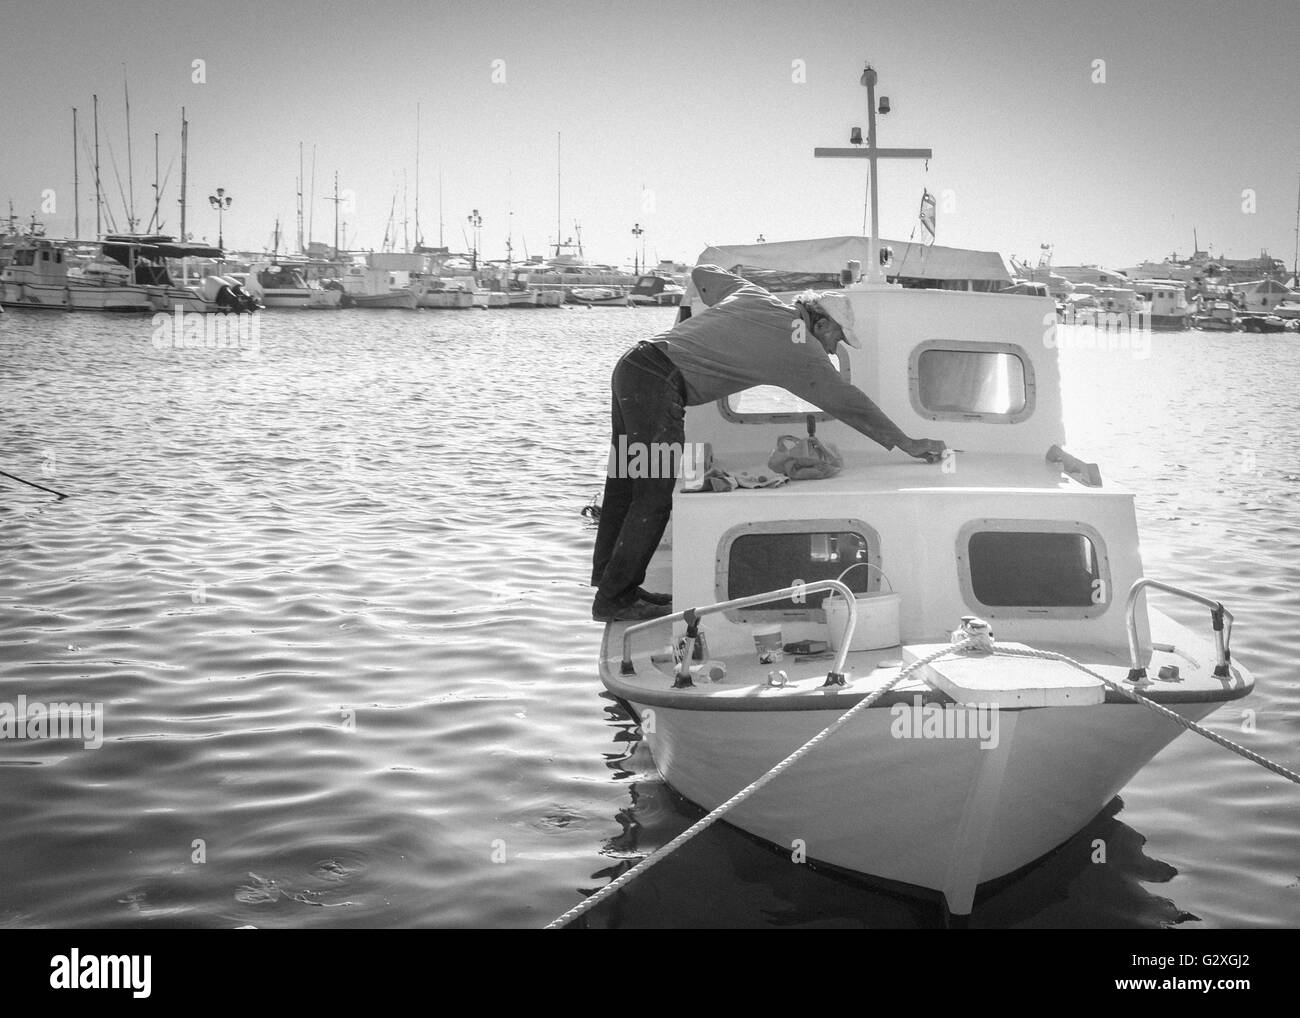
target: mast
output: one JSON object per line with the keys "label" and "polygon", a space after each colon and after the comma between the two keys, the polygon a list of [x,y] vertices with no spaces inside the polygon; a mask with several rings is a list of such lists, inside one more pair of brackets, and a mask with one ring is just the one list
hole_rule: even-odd
{"label": "mast", "polygon": [[135,233],[138,221],[135,215],[133,180],[129,95],[124,67],[124,87],[128,166],[128,183],[129,205],[127,212],[127,218],[130,232]]}
{"label": "mast", "polygon": [[340,199],[338,195],[338,173],[336,169],[334,176],[334,197],[326,200],[334,202],[334,257],[339,258],[339,223],[338,216]]}
{"label": "mast", "polygon": [[297,245],[299,253],[304,251],[303,224],[303,144],[300,140],[299,149],[299,172],[297,182]]}
{"label": "mast", "polygon": [[79,185],[77,139],[77,108],[72,108],[73,116],[73,143],[74,165],[74,237],[80,238],[79,211]]}
{"label": "mast", "polygon": [[101,214],[102,204],[102,195],[100,173],[98,118],[97,113],[98,107],[97,94],[92,96],[94,105],[94,168],[96,204],[96,241],[102,236]]}
{"label": "mast", "polygon": [[443,193],[443,176],[441,166],[439,172],[439,247],[444,247],[443,232],[443,205],[442,201]]}
{"label": "mast", "polygon": [[159,136],[157,132],[154,132],[155,144],[155,180],[153,186],[155,193],[155,204],[153,216],[151,222],[155,229],[161,230],[162,226],[160,218],[160,197],[159,174]]}
{"label": "mast", "polygon": [[[814,149],[814,158],[865,158],[869,160],[869,172],[871,235],[869,241],[866,282],[883,284],[887,281],[879,260],[877,160],[883,158],[910,159],[924,159],[928,161],[932,156],[931,149],[883,149],[876,146],[876,109],[875,88],[878,78],[874,69],[868,64],[861,75],[860,82],[868,90],[868,138],[866,146],[843,149],[818,147]],[[888,112],[887,100],[882,97],[882,112]],[[860,133],[854,128],[854,140],[860,141]]]}
{"label": "mast", "polygon": [[1293,286],[1300,289],[1300,175],[1298,175],[1297,211],[1296,216],[1296,243],[1295,252],[1293,255]]}
{"label": "mast", "polygon": [[180,207],[180,239],[183,243],[188,241],[186,230],[187,158],[187,141],[188,125],[185,114],[185,108],[182,107],[181,148],[181,182],[179,203]]}
{"label": "mast", "polygon": [[558,258],[560,254],[560,244],[562,235],[561,214],[561,133],[557,131],[557,219],[556,242],[556,257]]}
{"label": "mast", "polygon": [[311,197],[308,207],[308,242],[309,246],[313,242],[314,214],[315,180],[316,156],[316,146],[314,143],[313,148],[313,158],[311,178],[311,187],[310,191]]}
{"label": "mast", "polygon": [[416,143],[415,158],[414,216],[416,246],[422,246],[423,242],[420,230],[419,215],[420,145],[420,104],[417,103]]}

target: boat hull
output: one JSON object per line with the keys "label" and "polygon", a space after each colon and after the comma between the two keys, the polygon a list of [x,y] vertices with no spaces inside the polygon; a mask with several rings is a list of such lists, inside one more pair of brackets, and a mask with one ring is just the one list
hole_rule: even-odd
{"label": "boat hull", "polygon": [[[781,848],[842,869],[941,893],[953,915],[969,914],[979,885],[1016,871],[1053,850],[1087,824],[1145,763],[1181,732],[1177,726],[1134,704],[999,711],[996,744],[984,749],[976,738],[899,738],[900,710],[871,708],[726,817],[731,824]],[[708,811],[717,807],[839,717],[842,710],[718,711],[651,708],[633,703],[661,774],[678,792]],[[1199,720],[1216,708],[1216,703],[1190,703],[1171,708],[1187,719]],[[646,726],[646,710],[653,710],[653,723]]]}
{"label": "boat hull", "polygon": [[407,290],[375,295],[354,293],[347,296],[351,307],[363,309],[398,309],[415,310],[417,306],[417,295],[412,291]]}
{"label": "boat hull", "polygon": [[53,284],[6,282],[0,285],[0,303],[12,307],[56,310],[137,313],[158,311],[158,306],[145,287],[132,285],[116,286],[57,285]]}

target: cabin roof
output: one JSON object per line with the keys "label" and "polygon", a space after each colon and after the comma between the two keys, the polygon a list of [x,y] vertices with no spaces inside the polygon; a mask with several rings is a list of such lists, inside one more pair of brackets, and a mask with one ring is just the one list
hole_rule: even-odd
{"label": "cabin roof", "polygon": [[[793,481],[776,488],[739,489],[717,493],[686,493],[680,496],[689,499],[714,496],[722,498],[770,497],[802,499],[833,494],[917,494],[923,492],[954,494],[961,492],[1032,493],[1060,492],[1093,496],[1129,496],[1129,491],[1103,478],[1103,488],[1089,487],[1062,473],[1059,465],[1047,463],[1046,458],[1021,454],[967,453],[958,452],[953,461],[954,469],[946,472],[942,466],[904,458],[896,452],[890,460],[850,464],[834,477],[810,481]],[[761,472],[762,466],[753,466],[752,470]]]}
{"label": "cabin roof", "polygon": [[[865,268],[869,255],[869,240],[860,236],[838,237],[744,245],[710,246],[697,259],[698,264],[716,264],[730,271],[740,266],[762,269],[838,276],[839,271],[851,260],[860,261]],[[1008,285],[1013,281],[998,252],[971,250],[882,239],[881,244],[893,248],[894,262],[885,270],[888,276],[932,280],[983,280]]]}

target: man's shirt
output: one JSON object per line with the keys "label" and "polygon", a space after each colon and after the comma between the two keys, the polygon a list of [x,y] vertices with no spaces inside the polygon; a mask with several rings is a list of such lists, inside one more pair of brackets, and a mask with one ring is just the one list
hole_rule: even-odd
{"label": "man's shirt", "polygon": [[755,386],[772,385],[783,388],[890,449],[905,439],[904,433],[859,389],[843,380],[816,338],[804,327],[800,312],[764,289],[716,266],[702,265],[692,270],[692,282],[708,307],[653,340],[673,362],[684,377],[688,406],[705,404]]}

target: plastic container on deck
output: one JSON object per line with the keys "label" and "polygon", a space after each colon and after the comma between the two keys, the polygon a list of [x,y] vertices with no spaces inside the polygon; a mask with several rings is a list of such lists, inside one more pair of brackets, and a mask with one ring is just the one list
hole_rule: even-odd
{"label": "plastic container on deck", "polygon": [[[900,628],[901,595],[893,591],[892,583],[880,568],[864,561],[849,567],[837,579],[842,580],[852,569],[862,566],[876,569],[890,586],[889,592],[860,593],[856,597],[857,620],[849,650],[854,651],[876,650],[897,646],[901,643]],[[828,636],[832,651],[839,651],[849,619],[849,609],[843,598],[837,594],[832,594],[822,603],[827,617]]]}

